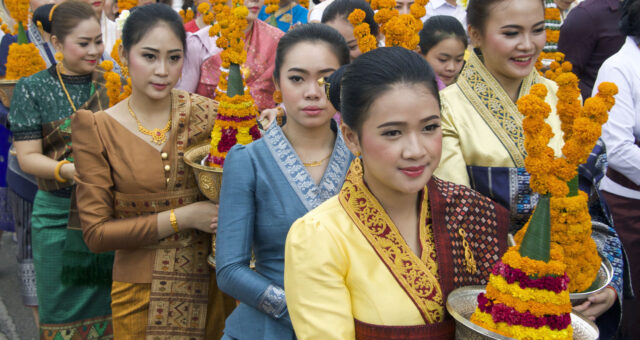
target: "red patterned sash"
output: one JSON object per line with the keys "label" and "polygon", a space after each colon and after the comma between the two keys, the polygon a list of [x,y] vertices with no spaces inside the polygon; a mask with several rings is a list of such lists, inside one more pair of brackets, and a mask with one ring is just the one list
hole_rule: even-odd
{"label": "red patterned sash", "polygon": [[443,322],[432,324],[413,326],[389,326],[375,325],[362,322],[358,320],[354,320],[355,324],[355,328],[356,340],[422,340],[426,339],[435,340],[453,339],[455,331],[455,324],[452,319],[448,319]]}

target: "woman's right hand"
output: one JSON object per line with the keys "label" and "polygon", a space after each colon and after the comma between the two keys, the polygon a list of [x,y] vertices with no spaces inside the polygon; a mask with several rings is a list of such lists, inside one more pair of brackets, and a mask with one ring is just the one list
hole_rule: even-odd
{"label": "woman's right hand", "polygon": [[203,201],[199,202],[193,203],[180,209],[180,216],[176,216],[179,227],[181,223],[180,219],[182,218],[187,228],[196,229],[208,233],[214,233],[217,231],[218,213],[218,205],[210,201]]}
{"label": "woman's right hand", "polygon": [[60,176],[64,178],[69,180],[73,180],[76,173],[75,165],[72,163],[66,163],[68,164],[63,164],[60,169]]}

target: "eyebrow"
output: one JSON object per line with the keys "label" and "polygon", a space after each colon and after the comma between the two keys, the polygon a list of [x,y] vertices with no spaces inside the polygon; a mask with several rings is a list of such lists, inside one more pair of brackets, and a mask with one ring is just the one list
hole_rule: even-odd
{"label": "eyebrow", "polygon": [[[300,68],[293,67],[286,70],[289,72],[297,72],[305,74],[309,74],[310,73],[308,70]],[[328,68],[317,71],[320,73],[334,72],[335,70],[335,68]]]}
{"label": "eyebrow", "polygon": [[88,40],[90,41],[98,38],[102,38],[102,34],[99,34],[99,35],[93,38],[92,37],[88,37],[82,36],[78,37],[79,40]]}
{"label": "eyebrow", "polygon": [[[524,27],[522,25],[510,24],[509,25],[505,25],[500,28],[509,28],[520,29]],[[534,27],[543,24],[544,24],[544,20],[539,22],[538,22],[531,26]]]}
{"label": "eyebrow", "polygon": [[[142,47],[143,50],[148,50],[155,53],[159,53],[160,51],[160,50],[149,47]],[[182,52],[182,49],[171,49],[173,50],[169,50],[168,53],[178,52]]]}
{"label": "eyebrow", "polygon": [[[403,126],[408,124],[406,122],[396,121],[390,121],[392,122],[387,122],[380,125],[376,128],[382,128],[390,126],[396,126],[398,125]],[[434,119],[439,119],[440,117],[440,115],[433,115],[420,120],[420,123],[425,123]]]}

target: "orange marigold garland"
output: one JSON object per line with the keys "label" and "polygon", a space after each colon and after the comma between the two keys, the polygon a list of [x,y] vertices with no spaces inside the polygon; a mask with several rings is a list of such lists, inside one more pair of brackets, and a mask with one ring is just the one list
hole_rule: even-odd
{"label": "orange marigold garland", "polygon": [[137,6],[137,0],[119,0],[117,2],[118,6],[118,10],[121,14],[124,10],[130,10],[135,7]]}
{"label": "orange marigold garland", "polygon": [[558,51],[557,46],[559,39],[561,20],[561,13],[554,1],[555,0],[545,0],[545,20],[546,42],[542,52],[536,63],[536,69],[540,71],[551,62],[558,59],[562,55],[562,58],[565,57]]}
{"label": "orange marigold garland", "polygon": [[105,70],[104,77],[106,84],[107,93],[109,100],[109,108],[119,102],[119,98],[121,93],[121,78],[117,73],[112,71],[114,65],[112,61],[106,60],[99,65]]}
{"label": "orange marigold garland", "polygon": [[366,14],[363,10],[359,9],[355,9],[348,17],[349,22],[353,25],[354,28],[353,32],[356,39],[361,53],[365,53],[376,48],[378,43],[376,38],[370,33],[370,25],[364,21]]}
{"label": "orange marigold garland", "polygon": [[249,26],[246,18],[249,12],[242,0],[234,0],[231,8],[225,5],[225,0],[215,0],[214,5],[214,13],[210,12],[207,5],[199,8],[208,20],[215,21],[209,32],[211,36],[217,36],[216,44],[220,48],[224,48],[220,55],[222,62],[219,82],[216,91],[216,98],[219,102],[218,115],[211,133],[211,142],[209,154],[205,160],[205,164],[212,167],[222,168],[227,154],[231,147],[238,143],[245,145],[259,138],[260,134],[256,121],[258,111],[243,79],[240,65],[243,65],[246,60],[247,54],[244,48],[244,30]]}
{"label": "orange marigold garland", "polygon": [[183,21],[183,23],[185,23],[189,22],[194,19],[195,15],[194,11],[190,8],[186,8],[188,9],[186,11],[181,9],[179,12],[179,14]]}
{"label": "orange marigold garland", "polygon": [[299,4],[303,7],[307,9],[309,8],[309,0],[299,0]]}
{"label": "orange marigold garland", "polygon": [[6,64],[6,79],[19,79],[23,77],[29,76],[46,69],[46,63],[42,58],[37,48],[33,43],[29,43],[23,26],[29,21],[29,0],[6,0],[5,5],[11,17],[17,22],[16,26],[17,36],[17,42],[10,45]]}
{"label": "orange marigold garland", "polygon": [[[614,104],[613,96],[618,92],[616,86],[611,83],[604,83],[600,86],[598,95],[588,99],[583,107],[580,106],[578,79],[571,71],[571,64],[567,62],[559,63],[554,61],[551,70],[559,87],[557,94],[558,98],[557,111],[561,120],[564,136],[563,157],[555,158],[551,149],[547,146],[550,129],[543,119],[546,115],[540,115],[538,108],[543,102],[546,92],[540,84],[534,86],[529,94],[518,101],[518,109],[526,117],[523,121],[526,139],[525,144],[528,154],[525,164],[531,176],[530,182],[532,189],[542,194],[551,194],[551,240],[562,247],[570,279],[569,292],[580,292],[589,288],[596,276],[600,266],[600,261],[595,243],[591,238],[591,221],[586,194],[577,191],[577,166],[585,162],[601,133],[601,126],[607,121],[607,112]],[[519,242],[527,229],[527,225],[515,235]]]}
{"label": "orange marigold garland", "polygon": [[419,42],[419,32],[422,28],[422,21],[415,16],[419,14],[416,6],[410,14],[406,14],[400,15],[397,9],[395,9],[396,4],[395,0],[371,0],[370,4],[373,10],[377,11],[374,16],[374,20],[378,23],[380,30],[385,36],[385,46],[400,46],[411,50],[415,50]]}

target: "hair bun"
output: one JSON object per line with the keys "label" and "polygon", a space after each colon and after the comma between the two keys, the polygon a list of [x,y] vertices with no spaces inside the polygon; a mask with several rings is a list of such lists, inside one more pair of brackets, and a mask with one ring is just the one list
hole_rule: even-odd
{"label": "hair bun", "polygon": [[38,22],[40,22],[44,31],[51,34],[52,26],[52,22],[50,16],[55,5],[53,4],[47,4],[37,8],[34,12],[32,18],[32,22],[37,25]]}
{"label": "hair bun", "polygon": [[340,104],[341,102],[340,97],[341,81],[346,69],[347,65],[343,65],[337,70],[325,79],[325,91],[329,100],[336,110],[340,112]]}

